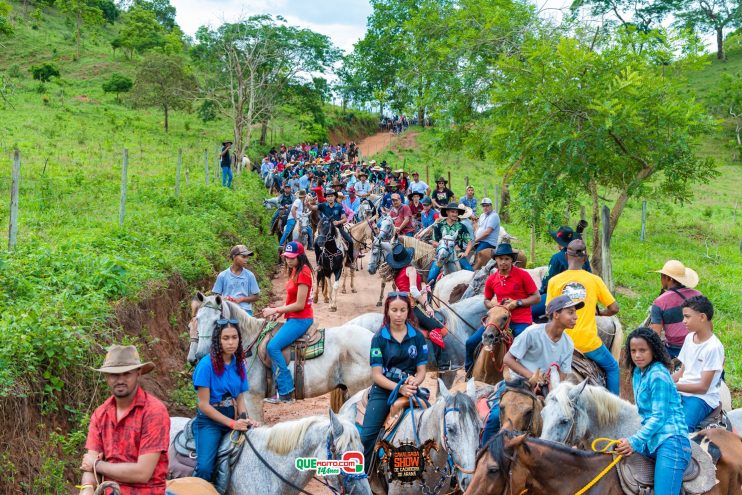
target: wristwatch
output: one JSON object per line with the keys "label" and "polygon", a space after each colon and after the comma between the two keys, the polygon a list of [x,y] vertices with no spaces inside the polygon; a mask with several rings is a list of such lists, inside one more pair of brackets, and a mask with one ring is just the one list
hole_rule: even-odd
{"label": "wristwatch", "polygon": [[523,301],[520,299],[516,301],[516,306],[518,307],[522,307],[523,305]]}

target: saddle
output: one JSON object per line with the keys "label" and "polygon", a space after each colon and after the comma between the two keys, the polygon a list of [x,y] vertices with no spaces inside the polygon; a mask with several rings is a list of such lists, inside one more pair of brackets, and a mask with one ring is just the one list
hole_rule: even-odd
{"label": "saddle", "polygon": [[[313,325],[304,335],[282,350],[285,360],[290,364],[293,360],[294,366],[295,398],[300,400],[304,398],[304,362],[318,357],[324,353],[325,341],[325,329],[319,329]],[[270,392],[271,388],[272,374],[271,361],[267,351],[267,345],[284,323],[272,323],[264,329],[258,344],[258,357],[267,370],[266,378],[269,382],[266,391]]]}
{"label": "saddle", "polygon": [[605,374],[601,368],[593,361],[586,357],[580,352],[575,349],[573,353],[572,368],[573,374],[577,376],[579,381],[586,379],[588,380],[588,384],[605,388],[606,386],[606,379]]}
{"label": "saddle", "polygon": [[[634,455],[623,457],[616,467],[621,485],[626,495],[653,495],[655,460],[635,453]],[[716,485],[715,466],[711,456],[706,452],[695,442],[690,442],[692,449],[692,458],[683,476],[683,493],[687,495],[701,494],[710,490]]]}
{"label": "saddle", "polygon": [[[386,436],[388,432],[393,435],[386,440],[391,441],[394,433],[410,408],[410,400],[406,397],[400,396],[392,405],[383,425],[381,436]],[[358,427],[362,427],[367,407],[370,388],[364,391],[361,400],[357,403],[356,424]],[[417,403],[413,401],[414,408],[424,410],[430,406],[424,401],[418,401]]]}
{"label": "saddle", "polygon": [[[169,462],[168,479],[191,477],[196,465],[196,444],[192,428],[194,419],[191,419],[182,431],[178,433],[169,448],[168,453]],[[224,435],[218,449],[215,467],[215,488],[222,495],[226,493],[231,476],[231,470],[239,458],[244,445],[243,441],[232,442],[229,435]]]}
{"label": "saddle", "polygon": [[725,429],[731,432],[733,431],[733,425],[722,408],[721,403],[705,418],[700,422],[695,431],[700,431],[704,429],[713,428],[718,428]]}

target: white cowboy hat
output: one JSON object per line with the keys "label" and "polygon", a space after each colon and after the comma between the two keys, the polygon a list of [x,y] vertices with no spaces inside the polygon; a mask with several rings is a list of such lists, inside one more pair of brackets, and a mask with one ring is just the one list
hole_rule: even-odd
{"label": "white cowboy hat", "polygon": [[460,210],[464,209],[464,213],[459,215],[459,219],[465,219],[470,218],[473,213],[473,210],[469,207],[459,203],[458,207]]}
{"label": "white cowboy hat", "polygon": [[679,260],[670,260],[665,263],[662,269],[653,272],[663,274],[673,279],[689,288],[695,288],[699,281],[699,277],[696,271],[684,266]]}

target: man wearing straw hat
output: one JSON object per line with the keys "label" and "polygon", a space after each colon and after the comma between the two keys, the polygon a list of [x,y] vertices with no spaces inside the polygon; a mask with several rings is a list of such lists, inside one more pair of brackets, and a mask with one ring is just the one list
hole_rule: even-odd
{"label": "man wearing straw hat", "polygon": [[683,265],[679,260],[668,260],[661,269],[653,272],[660,273],[661,289],[660,295],[654,300],[650,309],[650,328],[661,336],[668,352],[671,357],[678,357],[688,331],[687,327],[683,320],[682,306],[685,300],[703,294],[695,289],[699,281],[698,274],[693,270]]}
{"label": "man wearing straw hat", "polygon": [[110,347],[101,368],[93,370],[102,373],[113,395],[97,408],[91,417],[86,444],[87,452],[84,456],[80,468],[83,472],[80,495],[92,495],[101,477],[117,482],[120,486],[122,495],[161,495],[165,493],[168,459],[170,420],[167,409],[162,402],[142,389],[140,385],[141,377],[155,369],[152,362],[142,363],[135,347],[115,345]]}

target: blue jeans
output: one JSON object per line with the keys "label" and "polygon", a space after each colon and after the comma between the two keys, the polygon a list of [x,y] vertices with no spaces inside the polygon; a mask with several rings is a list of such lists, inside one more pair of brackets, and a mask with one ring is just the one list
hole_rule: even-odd
{"label": "blue jeans", "polygon": [[585,356],[596,363],[606,374],[606,384],[609,391],[615,395],[619,396],[620,392],[620,375],[619,366],[617,362],[605,345],[601,345],[600,347],[592,351],[584,353]]}
{"label": "blue jeans", "polygon": [[699,423],[709,415],[714,409],[705,402],[705,401],[697,397],[689,396],[681,394],[681,401],[685,415],[686,423],[690,432],[694,432]]}
{"label": "blue jeans", "polygon": [[546,309],[546,293],[540,295],[540,301],[537,303],[531,306],[531,311],[532,317],[534,321],[538,319],[545,315]]}
{"label": "blue jeans", "polygon": [[486,418],[480,441],[480,447],[484,447],[491,438],[495,434],[500,430],[500,399],[505,389],[505,381],[503,380],[497,384],[490,411],[487,418]]}
{"label": "blue jeans", "polygon": [[271,359],[273,372],[279,394],[284,395],[290,394],[294,389],[294,383],[286,362],[281,350],[287,347],[296,340],[307,332],[313,322],[313,318],[300,319],[292,318],[287,320],[270,341],[267,346],[267,351]]}
{"label": "blue jeans", "polygon": [[[223,425],[212,420],[199,410],[193,425],[193,429],[196,445],[197,461],[193,476],[211,482],[213,476],[218,448],[223,436],[232,430],[228,427]],[[235,418],[235,408],[231,406],[229,407],[214,407],[217,411],[230,418]]]}
{"label": "blue jeans", "polygon": [[691,447],[689,439],[685,436],[675,435],[668,438],[652,453],[644,451],[638,452],[643,455],[655,459],[654,482],[654,495],[680,495],[683,475],[691,459]]}
{"label": "blue jeans", "polygon": [[665,348],[669,355],[671,359],[673,358],[677,358],[679,355],[680,351],[682,348],[682,346],[679,347],[673,346],[667,343],[665,343]]}
{"label": "blue jeans", "polygon": [[496,246],[494,246],[486,242],[482,241],[480,241],[477,245],[475,252],[479,252],[485,249],[496,249]]}
{"label": "blue jeans", "polygon": [[[433,262],[428,277],[428,283],[435,281],[440,271],[441,267],[439,267],[437,263]],[[461,258],[459,261],[460,265],[463,270],[474,271],[471,265],[466,258]]]}
{"label": "blue jeans", "polygon": [[370,466],[377,437],[383,425],[390,408],[387,402],[391,392],[380,387],[374,383],[370,389],[366,411],[361,431],[361,441],[364,447],[364,452],[365,472],[368,473]]}
{"label": "blue jeans", "polygon": [[223,166],[221,167],[222,171],[222,185],[226,187],[231,187],[233,178],[233,174],[232,171],[231,166]]}
{"label": "blue jeans", "polygon": [[[485,330],[483,325],[465,341],[465,370],[469,370],[474,362],[474,355],[476,348],[481,342]],[[511,321],[509,327],[515,338],[522,333],[531,324],[525,323],[512,323]]]}
{"label": "blue jeans", "polygon": [[283,234],[279,242],[279,246],[283,246],[286,241],[293,231],[294,227],[295,227],[296,221],[294,218],[289,218],[285,227],[284,230]]}

